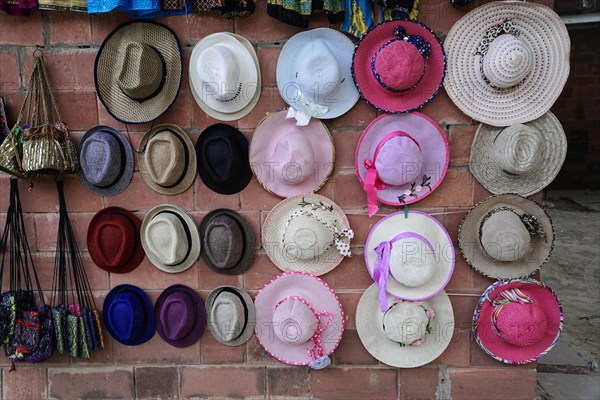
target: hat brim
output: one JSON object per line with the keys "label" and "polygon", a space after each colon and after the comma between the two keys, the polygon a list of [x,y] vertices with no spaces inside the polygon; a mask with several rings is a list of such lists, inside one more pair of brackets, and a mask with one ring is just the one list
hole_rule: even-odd
{"label": "hat brim", "polygon": [[[145,183],[156,192],[166,195],[176,195],[184,192],[192,186],[196,175],[197,163],[195,148],[189,136],[178,126],[171,124],[162,124],[154,127],[145,133],[140,142],[137,154],[138,164],[139,170]],[[163,130],[168,130],[179,137],[185,145],[188,157],[185,169],[185,175],[178,184],[172,187],[164,187],[158,184],[153,180],[148,171],[148,166],[144,156],[148,142],[154,135]]]}
{"label": "hat brim", "polygon": [[[313,41],[320,40],[327,46],[332,55],[336,58],[340,72],[340,82],[335,92],[325,98],[319,97],[319,104],[329,108],[325,114],[311,116],[321,119],[330,119],[339,117],[351,109],[359,99],[359,94],[352,80],[351,75],[352,58],[355,45],[347,36],[340,32],[329,28],[319,28],[299,33],[290,38],[285,44],[282,49],[277,62],[276,73],[277,84],[280,95],[291,108],[296,106],[295,91],[300,88],[297,80],[299,57],[303,48],[310,46]],[[331,85],[335,82],[329,82],[324,85]]]}
{"label": "hat brim", "polygon": [[[554,291],[549,287],[535,280],[520,280],[498,281],[488,287],[479,300],[473,316],[473,333],[475,342],[489,355],[498,361],[510,364],[524,364],[532,362],[549,352],[557,342],[562,332],[563,318],[563,310],[559,299]],[[520,347],[507,343],[495,333],[492,324],[492,318],[495,308],[490,302],[498,297],[500,292],[511,289],[518,289],[526,291],[532,298],[535,304],[540,307],[546,316],[547,324],[546,334],[534,345]]]}
{"label": "hat brim", "polygon": [[283,342],[274,333],[275,326],[273,320],[273,313],[278,302],[288,296],[299,296],[306,300],[316,312],[327,311],[331,313],[332,321],[326,330],[321,333],[323,355],[330,356],[338,346],[343,334],[345,323],[342,305],[337,295],[326,283],[316,276],[305,273],[295,272],[285,272],[272,278],[260,289],[255,298],[256,320],[255,334],[262,347],[273,357],[279,361],[293,365],[309,365],[312,361],[307,350],[313,347],[313,343],[310,339],[307,343],[294,344]]}
{"label": "hat brim", "polygon": [[[226,286],[220,286],[214,289],[209,294],[206,301],[206,311],[208,328],[212,335],[218,342],[227,346],[239,346],[247,342],[252,336],[254,332],[256,324],[256,313],[254,303],[251,296],[245,291],[236,287],[224,285]],[[231,290],[238,294],[245,305],[247,311],[246,324],[241,334],[236,338],[230,341],[225,340],[215,332],[211,317],[211,312],[214,302],[217,297],[224,289]]]}
{"label": "hat brim", "polygon": [[[548,260],[553,250],[555,237],[554,227],[550,217],[539,203],[516,194],[503,194],[488,197],[473,207],[464,218],[459,227],[458,242],[461,253],[469,265],[481,273],[491,278],[504,280],[527,277],[541,268]],[[509,262],[496,261],[486,253],[479,239],[479,228],[484,217],[492,210],[501,207],[508,207],[514,209],[519,215],[530,214],[536,217],[547,237],[532,236],[529,249],[520,260]]]}
{"label": "hat brim", "polygon": [[108,187],[100,187],[95,185],[88,180],[81,168],[79,170],[79,175],[81,183],[90,191],[97,194],[105,197],[114,196],[124,191],[127,187],[132,179],[134,168],[134,160],[132,147],[128,140],[115,128],[108,126],[99,125],[87,131],[82,138],[79,145],[80,152],[79,155],[81,158],[81,149],[84,143],[96,133],[100,131],[104,131],[110,133],[120,142],[125,154],[124,155],[125,161],[121,175],[118,180]]}
{"label": "hat brim", "polygon": [[[127,284],[122,284],[109,291],[104,300],[103,305],[103,312],[102,312],[104,323],[111,336],[120,343],[129,346],[135,346],[143,344],[152,338],[155,332],[155,323],[152,303],[145,291],[133,285]],[[140,336],[134,340],[130,340],[122,341],[118,340],[112,326],[107,319],[109,304],[113,302],[118,294],[122,293],[124,291],[133,291],[144,300],[144,313],[148,318],[148,322]]]}
{"label": "hat brim", "polygon": [[[259,183],[269,192],[284,198],[310,192],[316,192],[321,189],[333,171],[335,156],[335,150],[332,137],[328,129],[320,120],[312,118],[307,126],[296,126],[294,118],[286,118],[286,111],[281,111],[269,115],[263,119],[255,129],[250,146],[250,163],[254,174]],[[281,128],[296,129],[301,131],[306,139],[310,143],[314,157],[314,165],[310,166],[315,172],[313,177],[308,178],[301,182],[295,182],[285,177],[271,172],[273,167],[273,153],[278,141],[287,131]]]}
{"label": "hat brim", "polygon": [[297,259],[289,255],[283,244],[283,240],[286,222],[293,212],[303,209],[299,204],[303,199],[309,203],[323,204],[332,207],[332,211],[324,211],[319,208],[315,210],[308,209],[323,221],[330,225],[335,224],[340,230],[350,228],[349,221],[341,208],[326,197],[314,194],[305,194],[291,197],[282,201],[273,208],[264,220],[262,232],[262,243],[268,257],[281,271],[288,271],[303,272],[318,276],[322,275],[332,270],[340,264],[344,258],[333,244],[318,256],[308,259]]}
{"label": "hat brim", "polygon": [[[151,21],[132,20],[124,23],[111,32],[104,41],[99,49],[95,62],[94,71],[96,90],[100,100],[106,108],[109,114],[120,122],[136,124],[151,122],[167,111],[174,102],[180,89],[183,74],[182,55],[180,45],[177,37],[173,31],[165,25]],[[147,44],[156,49],[162,56],[165,62],[166,71],[164,85],[158,94],[153,97],[142,102],[137,101],[126,96],[118,87],[118,79],[120,71],[115,67],[125,45],[132,41]]]}
{"label": "hat brim", "polygon": [[[372,284],[364,293],[359,301],[356,312],[356,329],[363,346],[371,355],[381,362],[397,368],[415,368],[430,363],[439,357],[450,344],[455,326],[453,309],[449,298],[445,291],[441,291],[434,297],[425,301],[436,312],[431,324],[431,332],[426,334],[422,344],[417,346],[401,346],[396,342],[389,339],[384,330],[383,325],[384,313],[380,310],[377,284]],[[389,304],[393,304],[394,297],[388,294],[387,299]]]}
{"label": "hat brim", "polygon": [[218,273],[226,275],[238,275],[243,273],[250,268],[255,258],[256,246],[254,231],[248,222],[238,213],[234,211],[226,209],[218,209],[212,211],[205,216],[202,221],[199,228],[201,241],[203,244],[207,228],[211,221],[215,218],[219,216],[225,215],[235,220],[239,225],[245,240],[244,252],[242,257],[235,267],[226,269],[216,267],[206,253],[206,247],[201,253],[203,260],[210,269]]}
{"label": "hat brim", "polygon": [[430,280],[421,286],[411,287],[401,284],[390,274],[387,281],[386,289],[388,293],[398,298],[414,301],[428,299],[434,296],[445,288],[452,276],[455,263],[455,251],[449,234],[438,220],[428,214],[418,211],[409,211],[407,219],[404,214],[402,210],[383,218],[374,225],[366,240],[364,253],[365,261],[369,273],[373,278],[377,256],[375,249],[381,242],[388,241],[398,234],[404,232],[415,232],[426,238],[433,245],[434,253],[424,252],[425,257],[433,257],[435,270]]}
{"label": "hat brim", "polygon": [[[477,121],[494,126],[508,126],[518,123],[524,123],[539,118],[549,110],[561,93],[569,74],[570,39],[565,25],[554,11],[545,5],[518,1],[489,2],[476,8],[465,15],[452,26],[444,42],[448,60],[448,70],[444,86],[449,97],[460,110]],[[533,54],[533,65],[529,74],[521,84],[511,89],[497,90],[486,84],[480,71],[480,55],[475,54],[487,30],[504,22],[509,17],[519,32],[519,38],[524,41],[531,47]]]}
{"label": "hat brim", "polygon": [[[190,346],[199,340],[205,328],[207,319],[204,302],[198,293],[187,286],[180,284],[175,284],[165,289],[159,296],[155,304],[154,309],[156,325],[156,331],[165,342],[177,348],[184,348]],[[164,326],[161,322],[160,317],[161,310],[168,297],[175,292],[184,292],[191,297],[196,304],[196,323],[191,332],[183,338],[178,340],[172,340],[167,337]]]}
{"label": "hat brim", "polygon": [[383,189],[377,190],[377,197],[380,202],[388,205],[397,206],[415,203],[432,193],[441,183],[446,175],[450,159],[449,145],[446,137],[440,126],[424,114],[415,112],[407,114],[384,114],[372,121],[363,133],[357,145],[355,157],[356,173],[361,186],[366,177],[365,159],[373,160],[373,149],[385,136],[394,131],[401,131],[405,132],[418,142],[423,156],[422,175],[429,177],[429,187],[423,186],[420,192],[415,192],[414,196],[405,196],[404,202],[399,201],[398,197],[402,196],[405,191],[411,191],[412,186],[421,186],[423,179],[397,186],[388,185]]}
{"label": "hat brim", "polygon": [[[165,272],[172,273],[177,273],[182,272],[194,265],[200,256],[201,244],[197,226],[191,216],[184,210],[177,205],[163,204],[155,207],[148,211],[142,222],[141,231],[141,237],[142,245],[148,258],[155,267]],[[181,218],[187,226],[190,233],[191,240],[190,244],[191,248],[187,258],[177,265],[173,266],[165,265],[151,250],[148,243],[146,235],[146,231],[151,220],[157,215],[164,211],[169,211],[174,213],[181,217]]]}
{"label": "hat brim", "polygon": [[[380,23],[369,30],[365,36],[358,42],[353,56],[352,69],[352,76],[360,94],[367,102],[380,111],[388,113],[408,112],[421,108],[437,94],[444,80],[446,68],[446,60],[444,50],[439,39],[431,29],[422,23],[412,20],[401,20],[395,19]],[[394,31],[398,27],[404,28],[407,35],[419,35],[431,45],[431,51],[425,62],[426,69],[422,78],[415,87],[406,91],[397,93],[387,90],[376,80],[371,68],[371,61],[380,47],[390,40],[396,38]]]}
{"label": "hat brim", "polygon": [[567,139],[562,126],[556,117],[549,111],[541,117],[525,124],[541,132],[545,142],[543,154],[535,169],[519,174],[510,174],[502,169],[498,162],[494,162],[498,149],[494,145],[494,141],[504,128],[496,127],[484,124],[480,124],[475,135],[471,148],[470,169],[475,178],[489,191],[494,194],[515,193],[525,196],[529,196],[547,187],[557,176],[565,160],[567,152]]}

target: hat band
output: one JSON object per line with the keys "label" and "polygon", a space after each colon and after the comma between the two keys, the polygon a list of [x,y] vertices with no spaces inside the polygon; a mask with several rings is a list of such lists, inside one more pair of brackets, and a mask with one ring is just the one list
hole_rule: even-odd
{"label": "hat band", "polygon": [[227,287],[222,289],[214,296],[215,300],[221,293],[225,292],[230,293],[236,296],[240,301],[243,306],[244,310],[244,323],[240,332],[237,336],[231,339],[232,341],[237,339],[240,338],[245,331],[248,323],[248,308],[246,303],[244,299],[238,292]]}
{"label": "hat band", "polygon": [[528,232],[532,236],[537,236],[543,238],[547,241],[547,237],[546,233],[542,227],[540,222],[538,218],[531,214],[525,213],[521,215],[514,209],[510,207],[505,206],[494,209],[487,213],[482,220],[479,226],[479,241],[481,246],[483,246],[482,240],[483,234],[483,227],[486,221],[493,215],[498,212],[504,211],[508,211],[513,213],[518,216]]}
{"label": "hat band", "polygon": [[294,105],[290,107],[285,118],[296,118],[296,126],[307,126],[312,116],[313,117],[319,117],[327,113],[329,109],[327,106],[312,102],[309,98],[305,96],[299,88],[296,88],[293,97],[292,97]]}
{"label": "hat band", "polygon": [[[115,266],[112,266],[108,259],[107,259],[102,251],[98,252],[101,254],[99,254],[106,266],[110,266],[112,268],[119,268],[124,266],[129,263],[132,258],[134,258],[141,243],[139,231],[135,223],[129,216],[129,215],[119,210],[112,210],[110,214],[103,217],[103,220],[107,218],[111,215],[117,215],[125,218],[132,228],[135,234],[134,245],[130,255],[129,256],[126,261],[122,262]],[[99,224],[103,221],[101,220]]]}
{"label": "hat band", "polygon": [[113,186],[117,182],[121,179],[125,170],[126,166],[126,154],[125,149],[123,144],[117,135],[113,132],[106,130],[102,130],[102,132],[110,134],[114,138],[118,144],[120,152],[120,169],[116,177],[109,184],[103,185],[93,185],[99,188],[105,189]]}
{"label": "hat band", "polygon": [[166,63],[164,58],[161,52],[154,46],[148,45],[151,48],[157,53],[161,62],[162,71],[162,75],[158,85],[156,89],[152,93],[145,97],[141,98],[136,98],[132,97],[123,91],[119,85],[119,88],[124,95],[129,98],[137,102],[141,103],[155,97],[160,93],[164,86],[166,80],[167,72]]}
{"label": "hat band", "polygon": [[403,239],[414,238],[418,239],[427,245],[427,246],[433,253],[435,256],[435,251],[428,239],[414,232],[404,232],[395,236],[389,241],[381,242],[374,250],[377,255],[373,272],[373,279],[378,283],[380,310],[385,313],[388,308],[387,297],[387,282],[390,271],[390,266],[391,250],[395,242]]}
{"label": "hat band", "polygon": [[515,289],[508,289],[503,291],[499,294],[500,300],[497,298],[492,301],[489,297],[489,293],[486,294],[486,298],[494,307],[494,311],[492,315],[492,328],[494,332],[497,336],[503,340],[505,340],[499,330],[497,326],[497,321],[500,314],[504,306],[513,302],[521,304],[533,304],[534,302],[532,298],[521,291],[521,290],[517,288]]}
{"label": "hat band", "polygon": [[[431,322],[435,315],[435,311],[432,307],[428,308],[424,306],[422,301],[415,301],[411,302],[422,308],[428,318],[428,322],[425,329],[425,333],[431,333],[432,329]],[[423,344],[425,336],[412,342],[408,344],[397,342],[401,347],[412,346],[419,346]],[[402,303],[404,301],[400,298],[396,298],[395,302],[386,310],[384,312],[384,316],[383,321],[385,321],[385,315],[396,306]],[[382,322],[382,326],[385,333],[385,324],[386,323]]]}
{"label": "hat band", "polygon": [[187,250],[185,255],[182,260],[179,263],[172,265],[169,266],[172,267],[182,264],[188,258],[191,251],[191,241],[192,243],[191,236],[191,232],[190,232],[187,224],[183,218],[183,217],[176,213],[168,210],[166,210],[158,213],[157,213],[155,217],[163,213],[167,213],[175,215],[183,226],[187,242]]}

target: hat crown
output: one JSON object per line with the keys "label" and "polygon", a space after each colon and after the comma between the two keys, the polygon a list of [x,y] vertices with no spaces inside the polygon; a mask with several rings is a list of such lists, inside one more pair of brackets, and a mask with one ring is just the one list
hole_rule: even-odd
{"label": "hat crown", "polygon": [[304,260],[313,259],[323,254],[332,244],[334,240],[334,235],[331,229],[322,221],[312,214],[303,211],[299,211],[292,214],[289,219],[284,231],[283,243],[285,251],[291,260]]}
{"label": "hat crown", "polygon": [[314,103],[324,103],[328,96],[336,91],[340,83],[340,79],[341,73],[338,61],[324,41],[320,39],[316,39],[302,47],[298,55],[299,60],[297,82],[301,91],[305,95],[310,95]]}
{"label": "hat crown", "polygon": [[143,302],[134,292],[124,291],[115,296],[114,300],[110,303],[108,311],[108,320],[112,328],[113,334],[117,340],[121,342],[134,340],[138,338],[142,335],[146,321]]}
{"label": "hat crown", "polygon": [[204,246],[211,261],[216,268],[223,269],[229,269],[235,267],[239,262],[243,255],[244,243],[244,237],[240,226],[233,218],[227,215],[220,215],[212,219],[206,230],[204,238]]}
{"label": "hat crown", "polygon": [[394,243],[391,250],[390,265],[390,273],[397,282],[409,287],[418,287],[427,283],[431,278],[435,270],[434,257],[433,251],[430,250],[424,242],[413,238],[408,239],[401,239]]}
{"label": "hat crown", "polygon": [[245,308],[239,296],[228,291],[221,291],[212,304],[211,313],[211,321],[215,333],[223,340],[229,342],[239,337],[243,332],[245,321]]}
{"label": "hat crown", "polygon": [[315,157],[312,145],[301,131],[297,130],[292,130],[282,135],[273,148],[272,159],[274,163],[274,173],[288,184],[299,184],[305,181],[310,177],[315,175],[315,171],[319,166],[315,164]]}
{"label": "hat crown", "polygon": [[177,215],[171,212],[166,211],[158,214],[148,223],[146,230],[147,242],[149,249],[160,262],[168,266],[175,266],[181,263],[186,258],[190,248],[190,244],[187,239],[186,226]]}
{"label": "hat crown", "polygon": [[160,320],[165,335],[168,340],[182,340],[191,333],[196,322],[197,314],[193,311],[197,307],[190,296],[182,292],[175,291],[167,296],[160,310]]}
{"label": "hat crown", "polygon": [[415,86],[422,78],[425,72],[425,59],[417,47],[406,41],[397,39],[383,45],[377,52],[374,57],[374,61],[372,67],[377,79],[383,87],[390,88],[395,91],[405,91]]}
{"label": "hat crown", "polygon": [[119,173],[122,169],[121,150],[119,142],[110,133],[106,132],[98,131],[82,143],[80,154],[80,163],[82,171],[86,179],[93,185],[102,187],[111,185],[119,178]]}
{"label": "hat crown", "polygon": [[157,133],[148,141],[144,156],[148,173],[153,181],[157,184],[164,187],[170,187],[176,185],[185,173],[186,163],[181,161],[185,158],[185,153],[186,149],[182,141],[177,135],[170,131],[166,130],[162,130]]}
{"label": "hat crown", "polygon": [[123,59],[118,77],[118,85],[122,92],[131,98],[136,100],[141,101],[153,96],[160,89],[165,72],[165,64],[159,52],[151,46],[138,42],[129,42],[124,48],[124,52]]}
{"label": "hat crown", "polygon": [[480,232],[480,241],[486,253],[495,260],[505,262],[511,262],[522,259],[529,249],[531,240],[530,234],[520,218],[514,211],[506,210],[492,210],[483,223]]}
{"label": "hat crown", "polygon": [[240,85],[241,69],[240,63],[234,52],[227,44],[215,44],[201,51],[196,65],[197,71],[206,95],[212,96],[217,100],[221,102],[227,102],[231,101],[239,96],[241,89]]}
{"label": "hat crown", "polygon": [[281,341],[292,344],[296,344],[305,343],[314,336],[318,323],[317,318],[313,311],[304,302],[289,297],[279,304],[275,309],[273,315],[274,330],[275,334]]}
{"label": "hat crown", "polygon": [[423,155],[417,143],[411,137],[405,136],[396,136],[386,140],[380,147],[380,143],[374,143],[373,155],[377,152],[375,163],[378,178],[386,184],[398,186],[413,182],[418,179],[421,175],[423,164]]}
{"label": "hat crown", "polygon": [[417,303],[408,301],[402,301],[391,306],[385,313],[383,319],[383,325],[384,331],[390,340],[406,345],[411,345],[416,341],[421,340],[425,337],[427,330],[430,321],[425,308]]}
{"label": "hat crown", "polygon": [[495,154],[499,163],[503,170],[511,174],[518,175],[530,172],[541,165],[545,148],[545,141],[543,135],[538,129],[522,124],[516,124],[503,129],[497,137],[494,143]]}
{"label": "hat crown", "polygon": [[528,303],[524,304],[517,302],[510,302],[502,307],[502,309],[498,312],[495,324],[496,331],[503,340],[508,343],[518,347],[530,346],[536,344],[546,335],[548,322],[546,315],[540,306],[534,303]]}
{"label": "hat crown", "polygon": [[485,76],[493,86],[502,89],[510,88],[518,85],[529,75],[533,67],[534,61],[533,53],[530,46],[518,37],[512,34],[506,33],[495,38],[489,45],[487,52],[483,58],[483,72]]}
{"label": "hat crown", "polygon": [[97,229],[97,239],[99,254],[104,264],[111,268],[116,268],[124,266],[135,254],[135,250],[139,243],[135,240],[139,238],[136,225],[130,220],[124,216],[116,213],[112,213],[105,218],[99,225]]}

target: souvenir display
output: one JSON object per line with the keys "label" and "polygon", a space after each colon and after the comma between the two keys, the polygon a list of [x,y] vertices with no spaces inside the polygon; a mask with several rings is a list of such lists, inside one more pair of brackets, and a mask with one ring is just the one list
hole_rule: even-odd
{"label": "souvenir display", "polygon": [[103,318],[107,329],[111,336],[118,342],[127,346],[135,346],[143,344],[152,338],[155,332],[155,322],[152,303],[145,291],[133,285],[127,284],[123,284],[115,287],[106,295],[103,306]]}
{"label": "souvenir display", "polygon": [[207,325],[213,337],[220,343],[227,346],[240,346],[247,342],[252,336],[254,332],[256,321],[256,314],[254,304],[250,295],[243,290],[232,286],[218,286],[207,296],[206,305]]}
{"label": "souvenir display", "polygon": [[[182,15],[191,13],[193,9],[192,0],[87,0],[87,12],[91,14],[96,14],[107,13],[113,11],[121,11],[129,13],[133,18],[154,18],[166,15]],[[41,0],[44,1],[58,1],[56,0]]]}

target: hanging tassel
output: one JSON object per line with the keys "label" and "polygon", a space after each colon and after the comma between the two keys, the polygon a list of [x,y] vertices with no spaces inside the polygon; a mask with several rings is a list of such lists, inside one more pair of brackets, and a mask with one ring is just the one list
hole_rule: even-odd
{"label": "hanging tassel", "polygon": [[103,338],[101,321],[99,316],[99,312],[95,309],[94,308],[93,312],[98,334],[100,346],[103,350],[104,348],[104,342]]}

